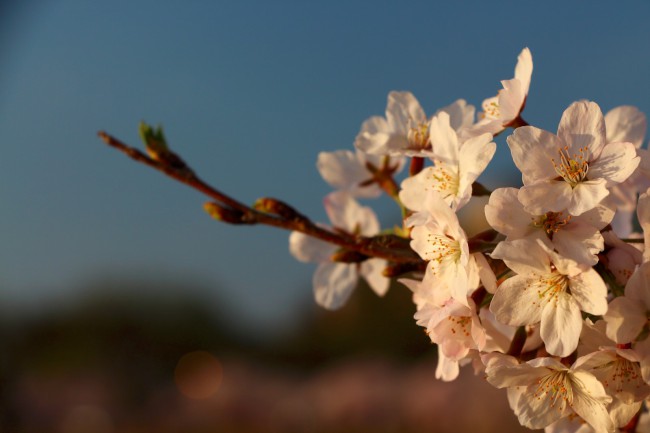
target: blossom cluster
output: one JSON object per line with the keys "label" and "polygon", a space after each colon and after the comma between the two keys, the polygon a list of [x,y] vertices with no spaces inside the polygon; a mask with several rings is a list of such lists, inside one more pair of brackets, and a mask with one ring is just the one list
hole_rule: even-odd
{"label": "blossom cluster", "polygon": [[[322,152],[316,165],[324,180],[336,189],[323,200],[333,230],[354,237],[388,233],[406,238],[423,265],[401,274],[397,280],[412,291],[417,324],[423,327],[438,351],[437,378],[454,381],[463,365],[469,365],[495,387],[506,388],[509,404],[523,426],[553,432],[612,432],[647,423],[644,404],[650,393],[650,251],[643,248],[650,236],[650,158],[643,146],[647,117],[632,106],[619,106],[604,114],[597,103],[583,100],[572,103],[563,113],[556,133],[530,125],[523,119],[533,68],[532,54],[527,47],[519,55],[513,78],[502,82],[498,95],[485,100],[479,113],[462,98],[428,116],[411,92],[389,92],[385,116],[373,116],[363,123],[354,143],[355,151]],[[343,306],[361,276],[380,297],[390,288],[386,258],[347,254],[340,248],[296,231],[290,235],[290,251],[298,260],[319,263],[313,280],[316,302],[331,310]],[[494,136],[512,130],[506,140],[513,162],[522,173],[522,186],[487,190],[476,181],[495,155]],[[384,191],[398,203],[404,217],[402,226],[382,231],[373,211],[356,200],[378,197]],[[490,195],[484,210],[490,231],[468,239],[456,213],[478,195]],[[394,176],[409,169],[398,184]]]}

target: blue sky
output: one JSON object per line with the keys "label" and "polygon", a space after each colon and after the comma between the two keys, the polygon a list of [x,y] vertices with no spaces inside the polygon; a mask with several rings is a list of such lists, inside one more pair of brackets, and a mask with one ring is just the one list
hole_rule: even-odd
{"label": "blue sky", "polygon": [[[511,78],[518,53],[527,45],[533,53],[534,70],[525,118],[532,124],[555,132],[562,111],[576,99],[596,100],[604,111],[625,103],[650,113],[650,40],[647,27],[650,5],[647,1],[500,2],[294,1],[135,1],[95,2],[65,0],[54,2],[27,1],[0,9],[0,187],[2,239],[0,246],[0,303],[13,312],[28,307],[46,308],[54,302],[75,299],[87,282],[141,279],[191,281],[208,288],[215,303],[223,301],[241,326],[260,330],[289,322],[310,304],[310,280],[314,267],[294,261],[287,251],[287,233],[264,227],[231,227],[211,221],[201,209],[205,197],[105,148],[95,136],[101,129],[138,146],[137,122],[162,123],[173,147],[209,182],[247,203],[263,196],[281,197],[315,219],[325,220],[320,200],[330,190],[314,169],[318,151],[350,148],[362,122],[369,116],[383,114],[389,90],[412,90],[429,114],[460,97],[477,106],[500,88],[499,80]],[[482,181],[491,186],[509,185],[517,177],[501,136],[499,152]],[[398,214],[388,202],[376,206],[384,223],[392,223]]]}

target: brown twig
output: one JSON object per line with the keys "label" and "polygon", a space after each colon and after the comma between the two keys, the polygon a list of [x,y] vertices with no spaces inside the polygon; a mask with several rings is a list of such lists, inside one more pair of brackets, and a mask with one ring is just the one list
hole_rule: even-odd
{"label": "brown twig", "polygon": [[216,217],[227,215],[222,221],[237,224],[262,224],[294,231],[298,231],[310,236],[368,256],[382,258],[394,263],[421,263],[422,259],[412,250],[408,246],[408,239],[401,242],[387,242],[386,236],[366,237],[331,231],[318,226],[288,205],[278,200],[272,199],[262,199],[258,200],[260,210],[248,206],[209,185],[201,179],[186,165],[179,167],[155,160],[139,150],[127,145],[105,132],[101,131],[97,134],[106,144],[120,151],[136,161],[163,173],[177,181],[185,184],[218,202],[211,205],[207,204],[206,209],[210,208],[215,212],[210,214]]}

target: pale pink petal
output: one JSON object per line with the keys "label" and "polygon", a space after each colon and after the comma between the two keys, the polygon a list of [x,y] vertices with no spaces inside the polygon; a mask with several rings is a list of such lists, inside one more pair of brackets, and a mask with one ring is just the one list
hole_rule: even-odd
{"label": "pale pink petal", "polygon": [[497,286],[497,280],[495,274],[484,255],[481,253],[473,253],[472,256],[474,259],[477,266],[480,280],[481,283],[488,293],[495,293]]}
{"label": "pale pink petal", "polygon": [[525,210],[534,215],[542,215],[549,211],[559,212],[569,208],[574,194],[570,185],[564,181],[548,180],[524,186],[519,190],[518,198],[523,205]]}
{"label": "pale pink petal", "polygon": [[530,50],[526,46],[521,52],[518,57],[518,60],[515,68],[514,77],[520,81],[524,95],[527,95],[530,85],[531,78],[533,70],[533,65],[532,56]]}
{"label": "pale pink petal", "polygon": [[289,248],[292,255],[298,260],[304,262],[312,262],[316,263],[327,262],[337,249],[335,245],[320,240],[297,231],[293,231],[289,238]]}
{"label": "pale pink petal", "polygon": [[534,383],[539,379],[547,375],[549,370],[545,368],[534,367],[526,363],[520,365],[514,357],[498,353],[491,353],[482,356],[483,361],[486,365],[486,378],[489,383],[498,388],[506,388],[522,386],[523,387]]}
{"label": "pale pink petal", "polygon": [[572,296],[579,306],[582,311],[594,315],[602,315],[606,313],[608,308],[607,299],[607,288],[602,278],[592,267],[585,271],[569,279],[569,288]]}
{"label": "pale pink petal", "polygon": [[409,120],[419,123],[423,123],[427,120],[424,112],[419,102],[411,92],[405,91],[400,92],[396,91],[391,91],[388,96],[386,112],[386,116],[388,123],[394,131],[406,134],[408,131],[406,126],[409,125]]}
{"label": "pale pink petal", "polygon": [[359,274],[364,277],[372,289],[377,295],[382,296],[387,292],[390,284],[390,279],[386,277],[382,274],[387,264],[386,260],[376,258],[372,258],[361,262]]}
{"label": "pale pink petal", "polygon": [[330,220],[335,227],[342,229],[349,233],[354,233],[357,229],[362,235],[370,236],[378,233],[380,226],[378,221],[374,213],[371,208],[360,205],[348,192],[342,191],[336,191],[327,195],[324,200],[324,206],[327,214]]}
{"label": "pale pink petal", "polygon": [[540,180],[555,179],[558,175],[554,168],[552,160],[558,158],[557,152],[564,147],[564,143],[554,134],[532,126],[525,126],[517,128],[507,139],[507,142],[510,149],[514,163],[522,173],[524,184],[530,184]]}
{"label": "pale pink petal", "polygon": [[402,136],[393,132],[385,118],[378,116],[373,116],[365,121],[362,125],[360,131],[357,136],[354,144],[357,149],[370,154],[377,154],[386,153],[386,148],[400,148],[400,142],[405,148],[407,144],[406,136]]}
{"label": "pale pink petal", "polygon": [[496,149],[496,143],[492,142],[492,136],[489,134],[484,134],[477,137],[469,139],[460,146],[460,152],[458,164],[460,177],[459,186],[459,191],[463,191],[475,181],[485,169],[494,156]]}
{"label": "pale pink petal", "polygon": [[605,123],[604,118],[599,106],[595,102],[579,101],[571,104],[563,113],[558,129],[558,135],[563,142],[569,146],[568,155],[580,154],[582,148],[586,155],[585,160],[590,161],[598,158],[606,142],[605,131]]}
{"label": "pale pink petal", "polygon": [[573,224],[569,223],[553,235],[553,244],[556,249],[561,255],[581,263],[595,265],[598,261],[596,254],[604,249],[604,240],[599,230],[590,225],[582,224]]}
{"label": "pale pink petal", "polygon": [[445,112],[441,112],[431,119],[429,130],[429,136],[431,143],[433,154],[436,160],[453,166],[457,166],[459,157],[459,144],[456,133],[450,125],[450,120],[449,115]]}
{"label": "pale pink petal", "polygon": [[603,205],[599,205],[594,208],[578,216],[574,216],[571,221],[582,224],[587,224],[599,230],[603,229],[607,224],[611,223],[615,215],[615,211],[609,207]]}
{"label": "pale pink petal", "polygon": [[439,346],[438,348],[438,362],[437,367],[435,373],[436,378],[447,382],[455,380],[459,374],[459,362],[450,359],[443,354]]}
{"label": "pale pink petal", "polygon": [[[514,409],[519,421],[522,425],[531,429],[541,429],[549,425],[567,415],[569,411],[566,400],[559,398],[552,405],[550,399],[553,398],[553,394],[545,394],[541,391],[537,391],[543,394],[537,398],[531,395],[522,396],[517,402],[518,406]],[[532,393],[535,389],[528,391]]]}
{"label": "pale pink petal", "polygon": [[517,79],[513,78],[513,79],[501,81],[503,88],[499,93],[498,97],[498,101],[501,119],[504,126],[516,118],[519,114],[523,105],[526,95],[522,83]]}
{"label": "pale pink petal", "polygon": [[[640,195],[638,200],[637,209],[637,213],[638,219],[644,234],[644,244],[650,246],[650,194],[648,194],[648,190]],[[643,254],[643,258],[644,262],[650,261],[650,248],[646,248]]]}
{"label": "pale pink petal", "polygon": [[646,116],[635,107],[631,106],[619,106],[609,111],[605,116],[607,142],[631,142],[637,148],[641,147],[646,132],[647,126]]}
{"label": "pale pink petal", "polygon": [[345,189],[356,195],[366,197],[375,197],[381,195],[381,190],[376,184],[360,187],[359,184],[373,177],[366,167],[362,165],[356,154],[347,150],[341,150],[333,152],[322,152],[318,154],[317,167],[323,179],[336,189]]}
{"label": "pale pink petal", "polygon": [[330,310],[336,310],[346,303],[357,283],[358,275],[354,264],[327,262],[319,265],[313,277],[313,283],[316,302],[323,307]]}
{"label": "pale pink petal", "polygon": [[650,262],[645,262],[638,267],[627,283],[625,290],[625,296],[642,304],[646,310],[650,311]]}
{"label": "pale pink petal", "polygon": [[603,178],[607,180],[607,186],[610,187],[616,184],[624,181],[635,171],[638,166],[640,161],[635,148],[632,143],[618,142],[606,144],[603,149],[598,159],[590,163],[588,174],[588,179],[598,179]]}
{"label": "pale pink petal", "polygon": [[433,190],[435,167],[426,167],[421,172],[414,176],[407,177],[402,182],[399,197],[404,206],[413,211],[424,211],[424,201],[429,190]]}
{"label": "pale pink petal", "polygon": [[592,374],[579,370],[572,373],[571,378],[574,395],[572,409],[581,417],[594,428],[595,432],[614,432],[615,428],[611,419],[607,411],[606,407],[613,399],[606,395],[603,385]]}
{"label": "pale pink petal", "polygon": [[487,222],[497,231],[509,237],[515,238],[521,238],[526,236],[536,230],[531,224],[532,219],[532,215],[525,211],[517,196],[519,190],[515,188],[498,188],[492,192],[489,198],[489,202],[485,207],[485,214]]}
{"label": "pale pink petal", "polygon": [[563,357],[570,355],[577,347],[580,334],[582,327],[582,319],[579,307],[575,300],[568,293],[559,293],[556,297],[546,305],[542,312],[541,323],[541,337],[545,344],[546,350],[553,355]]}
{"label": "pale pink petal", "polygon": [[[643,403],[642,401],[634,402],[627,404],[617,398],[615,398],[609,408],[609,414],[615,426],[622,428],[622,427],[626,426],[639,411]],[[637,426],[637,432],[641,432],[648,431],[641,428],[639,423]]]}
{"label": "pale pink petal", "polygon": [[462,128],[466,128],[472,126],[474,122],[475,112],[475,108],[473,105],[469,104],[463,99],[458,99],[451,104],[440,109],[433,115],[437,116],[440,112],[444,112],[448,113],[450,120],[450,124],[453,129],[458,132]]}
{"label": "pale pink petal", "polygon": [[585,181],[579,183],[573,188],[570,202],[567,209],[570,214],[578,216],[587,211],[592,209],[600,203],[609,193],[607,189],[605,179],[601,178],[600,179]]}
{"label": "pale pink petal", "polygon": [[517,273],[524,275],[534,273],[541,275],[551,273],[550,260],[547,253],[536,241],[528,239],[519,239],[521,240],[503,241],[498,244],[490,255],[493,258],[500,259],[504,261],[508,267]]}
{"label": "pale pink petal", "polygon": [[498,287],[494,296],[490,304],[490,311],[493,312],[499,322],[513,326],[520,326],[538,323],[542,318],[542,311],[545,306],[546,300],[539,296],[539,291],[547,289],[540,278],[517,275],[506,280]]}

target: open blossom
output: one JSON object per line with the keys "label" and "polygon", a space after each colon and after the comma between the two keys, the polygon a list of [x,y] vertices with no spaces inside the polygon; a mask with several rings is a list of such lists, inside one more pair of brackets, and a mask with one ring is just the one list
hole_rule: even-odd
{"label": "open blossom", "polygon": [[596,315],[603,315],[607,310],[607,288],[603,280],[594,269],[587,265],[579,264],[548,249],[544,243],[523,239],[512,241],[505,241],[498,244],[491,256],[503,260],[517,275],[507,279],[499,286],[490,305],[490,309],[499,321],[512,326],[519,326],[541,323],[541,337],[548,353],[563,357],[572,353],[577,347],[582,325],[581,311]]}
{"label": "open blossom", "polygon": [[503,89],[498,92],[498,95],[487,99],[482,103],[482,111],[479,115],[480,120],[472,129],[477,133],[488,132],[492,134],[496,134],[516,122],[524,108],[530,85],[533,68],[532,56],[528,48],[524,48],[519,55],[513,79],[501,81]]}
{"label": "open blossom", "polygon": [[567,367],[554,358],[537,358],[521,364],[514,358],[504,355],[494,353],[485,356],[487,382],[499,388],[507,388],[510,403],[521,424],[532,429],[542,429],[563,418],[577,415],[589,424],[596,433],[614,433],[615,427],[607,411],[607,405],[613,400],[606,393],[601,382],[592,374],[578,367],[579,358],[571,367]]}
{"label": "open blossom", "polygon": [[525,239],[541,239],[550,247],[558,251],[561,255],[580,263],[595,265],[598,261],[597,254],[604,249],[604,239],[600,231],[611,222],[615,211],[603,205],[598,205],[592,209],[578,216],[572,216],[565,210],[558,212],[549,212],[539,215],[528,213],[518,199],[519,190],[515,188],[500,188],[493,191],[485,208],[485,214],[488,222],[494,229],[507,236],[506,240]]}
{"label": "open blossom", "polygon": [[461,142],[456,132],[451,125],[451,119],[449,114],[443,111],[432,118],[430,126],[430,135],[434,143],[433,154],[434,166],[426,168],[416,175],[405,179],[402,183],[402,189],[399,195],[403,204],[412,210],[420,211],[428,190],[437,191],[453,210],[457,210],[467,203],[471,197],[472,191],[472,184],[485,169],[496,151],[496,145],[492,140],[492,135],[486,133]]}
{"label": "open blossom", "polygon": [[[373,155],[410,156],[427,157],[432,156],[432,150],[435,145],[435,138],[430,135],[430,119],[426,117],[425,113],[417,99],[409,92],[398,92],[394,91],[389,93],[385,117],[373,116],[364,122],[355,140],[355,147],[365,153]],[[474,107],[460,99],[439,110],[436,114],[443,112],[449,114],[452,127],[457,132],[464,131],[472,125],[474,114]]]}
{"label": "open blossom", "polygon": [[633,143],[607,143],[604,117],[598,105],[593,102],[580,101],[570,105],[563,114],[556,135],[532,126],[518,127],[507,140],[514,162],[521,172],[524,185],[517,196],[528,212],[539,215],[549,211],[558,212],[565,209],[572,215],[579,215],[595,207],[609,194],[608,189],[625,180],[632,174],[640,162]]}
{"label": "open blossom", "polygon": [[583,327],[579,352],[581,359],[580,368],[588,371],[595,375],[603,384],[607,394],[629,405],[643,400],[650,395],[650,387],[644,382],[641,371],[642,355],[630,345],[622,344],[627,342],[609,339],[605,332],[608,326],[604,320],[600,320],[593,324],[588,318]]}
{"label": "open blossom", "polygon": [[458,221],[456,214],[452,211],[437,191],[432,190],[427,193],[423,206],[423,210],[414,214],[405,221],[406,226],[412,227],[411,236],[411,248],[420,255],[422,259],[428,262],[426,272],[435,276],[435,290],[448,290],[452,297],[463,304],[467,305],[467,296],[470,289],[470,281],[469,274],[470,258],[469,249],[466,236]]}
{"label": "open blossom", "polygon": [[377,197],[383,192],[377,183],[373,182],[374,176],[371,169],[378,170],[386,166],[394,174],[399,172],[404,167],[404,158],[365,154],[358,150],[354,152],[347,150],[341,150],[333,152],[321,152],[318,156],[317,167],[323,179],[336,189],[346,191],[357,197]]}
{"label": "open blossom", "polygon": [[646,116],[635,107],[631,106],[618,106],[605,114],[606,134],[608,143],[623,142],[628,142],[634,145],[641,160],[638,168],[627,180],[610,188],[610,194],[606,200],[618,211],[612,223],[613,228],[619,236],[627,237],[632,230],[632,218],[636,203],[638,193],[647,189],[650,184],[647,167],[650,166],[650,155],[647,149],[641,149],[647,128]]}
{"label": "open blossom", "polygon": [[[334,310],[340,308],[347,300],[356,286],[359,276],[364,277],[372,289],[381,297],[389,288],[389,279],[383,276],[382,272],[386,264],[385,260],[375,258],[367,259],[360,263],[344,263],[332,261],[332,256],[338,251],[336,246],[295,231],[290,234],[290,251],[299,261],[320,263],[313,277],[314,292],[317,303],[325,308]],[[366,236],[371,236],[379,233],[379,224],[374,213],[370,208],[361,206],[348,194],[344,192],[335,192],[328,195],[324,201],[326,210],[331,221],[336,228],[350,234],[356,234]]]}
{"label": "open blossom", "polygon": [[625,295],[617,297],[610,302],[608,311],[604,318],[608,325],[607,330],[607,334],[609,338],[621,343],[629,343],[635,341],[637,337],[648,323],[648,316],[650,313],[650,262],[645,262],[635,271],[625,287]]}

